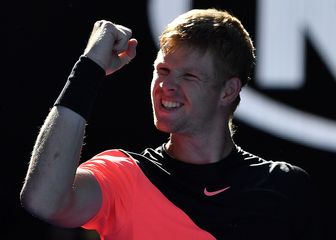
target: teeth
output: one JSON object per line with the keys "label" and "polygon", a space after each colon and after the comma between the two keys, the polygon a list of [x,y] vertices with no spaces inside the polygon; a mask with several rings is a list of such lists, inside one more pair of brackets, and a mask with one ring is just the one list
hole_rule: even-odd
{"label": "teeth", "polygon": [[181,106],[181,103],[169,101],[162,101],[162,105],[166,108],[176,108]]}

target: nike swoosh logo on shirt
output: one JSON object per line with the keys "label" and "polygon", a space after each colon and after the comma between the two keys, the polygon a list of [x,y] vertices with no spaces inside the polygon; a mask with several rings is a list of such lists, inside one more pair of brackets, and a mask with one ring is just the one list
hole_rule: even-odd
{"label": "nike swoosh logo on shirt", "polygon": [[229,185],[228,187],[214,191],[208,191],[205,186],[204,191],[204,193],[205,195],[211,197],[209,196],[213,196],[223,192],[229,189],[230,187]]}

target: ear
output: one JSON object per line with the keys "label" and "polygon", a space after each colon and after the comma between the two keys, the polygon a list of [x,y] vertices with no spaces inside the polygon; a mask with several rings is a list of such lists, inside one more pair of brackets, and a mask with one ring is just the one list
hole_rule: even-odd
{"label": "ear", "polygon": [[235,101],[235,100],[238,96],[241,90],[241,86],[242,86],[241,80],[237,77],[234,77],[227,80],[222,90],[221,97],[221,105],[224,106],[230,105],[231,103]]}

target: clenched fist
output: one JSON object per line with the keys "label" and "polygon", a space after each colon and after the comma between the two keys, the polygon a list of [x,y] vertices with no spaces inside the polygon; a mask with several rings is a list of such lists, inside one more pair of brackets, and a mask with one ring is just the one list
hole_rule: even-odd
{"label": "clenched fist", "polygon": [[95,62],[102,67],[105,71],[107,75],[111,74],[130,62],[136,55],[137,40],[131,37],[133,32],[128,28],[121,25],[115,24],[109,21],[104,20],[100,20],[95,23],[92,31],[87,45],[83,54]]}

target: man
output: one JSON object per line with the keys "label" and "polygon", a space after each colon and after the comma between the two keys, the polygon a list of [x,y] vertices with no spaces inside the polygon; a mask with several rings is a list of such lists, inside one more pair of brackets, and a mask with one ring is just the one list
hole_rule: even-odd
{"label": "man", "polygon": [[178,17],[168,25],[160,37],[160,49],[155,60],[151,92],[154,122],[157,129],[170,134],[169,140],[154,149],[148,148],[139,154],[120,149],[106,150],[79,165],[81,148],[86,124],[93,106],[95,96],[107,76],[128,64],[136,55],[137,40],[131,37],[131,29],[103,20],[95,23],[87,47],[73,69],[63,90],[45,121],[35,144],[26,178],[21,193],[22,204],[33,214],[46,221],[62,227],[80,227],[96,230],[103,239],[315,239],[316,227],[313,194],[308,174],[302,169],[284,162],[267,161],[245,151],[234,143],[231,120],[240,100],[240,90],[248,81],[255,58],[254,47],[249,35],[239,20],[227,12],[214,9],[194,9]]}

